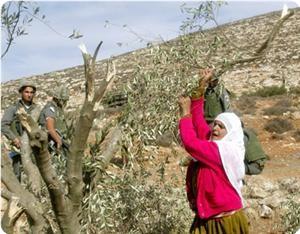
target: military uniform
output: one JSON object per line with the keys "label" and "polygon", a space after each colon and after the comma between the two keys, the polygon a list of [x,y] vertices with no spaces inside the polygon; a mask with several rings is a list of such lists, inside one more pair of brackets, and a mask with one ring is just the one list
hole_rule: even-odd
{"label": "military uniform", "polygon": [[[259,174],[262,172],[266,160],[266,156],[257,137],[256,137],[255,133],[248,129],[243,128],[244,133],[245,153],[245,159],[244,161],[246,174],[250,175]],[[205,114],[205,118],[208,123],[212,122],[219,114],[223,112],[230,111],[230,102],[229,93],[222,83],[218,83],[216,86],[207,88],[204,95],[205,99],[205,104],[204,108]]]}
{"label": "military uniform", "polygon": [[21,136],[23,132],[23,129],[19,120],[16,114],[17,110],[21,107],[24,107],[25,111],[29,114],[30,114],[32,110],[36,108],[36,104],[33,104],[29,106],[25,105],[22,100],[18,100],[15,104],[11,105],[4,113],[1,123],[1,131],[9,140],[13,140],[17,137]]}
{"label": "military uniform", "polygon": [[244,140],[246,152],[245,153],[245,161],[244,159],[245,166],[245,170],[246,174],[251,175],[255,175],[259,174],[263,171],[265,162],[267,159],[267,157],[255,133],[253,130],[244,128],[243,130],[244,134]]}
{"label": "military uniform", "polygon": [[62,108],[57,105],[54,101],[49,101],[44,107],[42,111],[41,112],[39,119],[39,123],[41,127],[46,128],[46,119],[49,117],[53,118],[55,121],[55,128],[61,133],[63,137],[66,137],[67,129],[66,120],[65,122],[64,112]]}
{"label": "military uniform", "polygon": [[[49,131],[49,150],[51,153],[55,151],[56,151],[58,138],[60,138],[61,139],[63,148],[68,148],[66,140],[67,134],[67,127],[64,115],[63,107],[64,107],[66,103],[69,99],[69,90],[64,86],[57,86],[50,95],[53,97],[52,101],[49,101],[45,106],[41,112],[39,120],[39,124],[44,128]],[[51,118],[55,120],[54,125],[49,128],[51,129],[47,129],[46,122],[47,124],[47,118]],[[57,131],[54,134],[53,131]]]}
{"label": "military uniform", "polygon": [[[30,114],[37,106],[37,105],[33,103],[29,106],[25,105],[23,101],[22,100],[18,100],[15,104],[12,105],[5,111],[1,121],[1,130],[2,134],[6,136],[9,140],[13,141],[16,138],[22,136],[24,130],[16,113],[19,108],[23,107],[28,114]],[[20,150],[16,147],[11,146],[10,152],[9,155],[12,159],[13,161],[13,169],[20,182],[21,171],[20,173],[21,158],[20,154]]]}
{"label": "military uniform", "polygon": [[204,96],[205,100],[204,109],[205,118],[207,122],[212,122],[217,116],[219,114],[230,110],[230,98],[228,90],[225,88],[223,84],[219,84],[214,87],[208,87],[205,92]]}

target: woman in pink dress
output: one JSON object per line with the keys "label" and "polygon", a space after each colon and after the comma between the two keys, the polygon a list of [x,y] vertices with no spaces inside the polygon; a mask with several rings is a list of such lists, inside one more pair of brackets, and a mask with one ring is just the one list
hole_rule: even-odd
{"label": "woman in pink dress", "polygon": [[192,158],[187,171],[186,183],[187,195],[191,208],[195,213],[195,218],[190,230],[191,233],[226,234],[244,234],[248,233],[248,223],[243,211],[243,200],[241,190],[243,184],[242,180],[245,174],[244,161],[245,150],[241,122],[238,116],[231,112],[226,112],[217,116],[214,122],[212,129],[208,126],[204,118],[203,107],[204,101],[203,96],[206,84],[212,76],[212,71],[207,69],[202,72],[203,78],[200,82],[199,88],[192,98],[186,97],[180,97],[179,102],[182,111],[182,116],[179,122],[180,135],[185,148]]}

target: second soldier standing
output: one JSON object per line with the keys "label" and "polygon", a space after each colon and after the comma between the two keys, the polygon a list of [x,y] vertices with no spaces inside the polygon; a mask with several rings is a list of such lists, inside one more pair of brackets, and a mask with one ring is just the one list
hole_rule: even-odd
{"label": "second soldier standing", "polygon": [[42,128],[45,128],[48,133],[49,138],[49,142],[54,141],[57,152],[61,151],[63,144],[63,138],[66,138],[67,131],[67,127],[64,113],[64,109],[69,99],[69,90],[64,86],[60,86],[55,89],[51,95],[53,99],[47,103],[42,110],[40,115],[39,122]]}

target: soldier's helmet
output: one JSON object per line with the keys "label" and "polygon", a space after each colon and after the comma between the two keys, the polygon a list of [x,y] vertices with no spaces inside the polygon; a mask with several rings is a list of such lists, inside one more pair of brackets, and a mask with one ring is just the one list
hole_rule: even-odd
{"label": "soldier's helmet", "polygon": [[61,100],[68,101],[69,99],[69,92],[68,88],[67,88],[64,86],[58,86],[58,87],[54,89],[52,96],[53,97],[59,100]]}
{"label": "soldier's helmet", "polygon": [[26,80],[22,80],[20,83],[18,90],[20,94],[26,87],[32,87],[35,93],[36,91],[36,87],[34,83],[30,81]]}

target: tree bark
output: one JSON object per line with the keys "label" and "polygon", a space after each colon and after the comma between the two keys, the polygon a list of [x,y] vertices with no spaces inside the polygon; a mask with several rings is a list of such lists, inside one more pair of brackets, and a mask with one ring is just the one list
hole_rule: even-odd
{"label": "tree bark", "polygon": [[108,146],[102,154],[101,156],[101,160],[103,168],[101,169],[105,170],[108,165],[113,157],[116,153],[119,148],[120,145],[119,144],[121,140],[122,136],[122,133],[120,128],[118,127],[120,126],[116,126],[113,130],[111,136],[109,140],[109,144]]}
{"label": "tree bark", "polygon": [[[115,74],[115,65],[113,74],[109,70],[109,65],[106,79],[102,80],[99,88],[95,91],[95,62],[97,54],[101,45],[101,42],[96,49],[93,58],[87,53],[83,51],[83,55],[85,68],[86,86],[86,97],[80,113],[80,116],[76,124],[76,128],[72,139],[67,157],[67,176],[68,194],[65,194],[63,186],[58,177],[51,163],[51,159],[48,150],[48,138],[47,133],[39,128],[35,120],[21,107],[17,112],[17,114],[23,127],[25,128],[29,138],[31,147],[36,160],[37,166],[44,182],[47,186],[51,201],[52,207],[56,217],[59,226],[62,233],[72,234],[80,232],[80,219],[83,182],[82,175],[82,159],[86,145],[87,140],[95,118],[99,108],[101,100],[104,95],[107,88],[112,81]],[[3,180],[8,183],[8,188],[14,193],[13,183],[5,177]],[[31,195],[28,191],[25,191]]]}
{"label": "tree bark", "polygon": [[21,214],[24,210],[24,208],[20,206],[19,202],[19,198],[15,196],[12,196],[9,200],[7,208],[3,215],[1,223],[1,225],[4,231],[8,234],[13,234],[14,229],[14,225],[17,220],[20,216]]}
{"label": "tree bark", "polygon": [[115,66],[114,69],[114,73],[109,73],[109,63],[108,66],[107,78],[100,82],[100,86],[96,91],[94,86],[95,84],[95,79],[96,75],[95,70],[95,63],[98,51],[102,43],[101,41],[95,50],[93,58],[87,53],[85,47],[81,47],[83,57],[84,61],[86,84],[86,97],[80,113],[80,116],[76,124],[76,128],[70,145],[68,158],[67,165],[67,180],[69,191],[68,196],[72,203],[73,213],[72,213],[74,221],[80,216],[81,208],[81,203],[84,185],[82,175],[82,160],[88,137],[93,124],[93,121],[96,115],[102,98],[105,93],[106,89],[113,79],[112,79],[115,74]]}
{"label": "tree bark", "polygon": [[50,196],[51,203],[59,225],[60,229],[63,233],[77,233],[80,228],[79,223],[75,222],[76,220],[72,219],[72,208],[69,199],[65,195],[63,186],[59,180],[57,175],[51,163],[51,159],[48,150],[48,138],[47,133],[43,131],[39,128],[37,123],[26,113],[24,109],[20,108],[17,113],[19,117],[22,124],[26,130],[30,138],[30,142],[36,161],[38,168],[43,179],[47,186],[48,191]]}
{"label": "tree bark", "polygon": [[120,147],[120,142],[122,138],[122,132],[119,126],[116,126],[113,130],[111,135],[109,139],[109,144],[108,146],[100,156],[101,168],[99,171],[98,169],[95,176],[92,180],[93,188],[95,188],[95,183],[100,179],[101,175],[105,170],[112,159]]}
{"label": "tree bark", "polygon": [[[21,137],[21,143],[22,141],[21,150],[21,159],[25,174],[28,176],[29,184],[30,187],[32,191],[35,195],[39,196],[41,192],[42,182],[41,176],[37,167],[32,161],[31,154],[32,154],[32,150],[30,144],[28,135],[26,131],[25,130],[23,134]],[[41,107],[37,106],[30,114],[32,118],[36,121],[38,120],[41,111]]]}
{"label": "tree bark", "polygon": [[38,197],[41,193],[42,183],[41,176],[37,167],[32,161],[31,157],[32,151],[30,144],[29,139],[27,132],[24,132],[21,138],[22,143],[21,150],[21,157],[22,163],[24,170],[25,173],[28,177],[29,186],[34,194]]}
{"label": "tree bark", "polygon": [[[31,218],[32,222],[31,229],[34,234],[44,233],[47,227],[47,224],[45,220],[43,215],[44,213],[41,205],[36,199],[33,194],[23,188],[17,179],[12,170],[11,161],[6,154],[1,154],[1,179],[9,191],[3,188],[2,188],[1,192],[1,196],[8,200],[10,200],[13,196],[19,198],[19,204],[24,208],[27,215]],[[4,224],[9,227],[10,225]]]}
{"label": "tree bark", "polygon": [[294,15],[294,11],[292,10],[291,10],[284,16],[280,18],[274,26],[271,32],[268,36],[268,37],[264,42],[255,52],[254,56],[256,56],[261,55],[261,54],[266,52],[267,49],[271,43],[275,38],[283,24],[283,23],[293,15]]}
{"label": "tree bark", "polygon": [[217,76],[220,76],[227,71],[232,67],[235,65],[240,64],[247,62],[251,62],[264,57],[273,40],[274,40],[283,24],[286,21],[292,16],[294,15],[294,11],[290,10],[287,14],[279,19],[274,26],[271,31],[267,38],[259,47],[259,48],[254,51],[252,56],[250,56],[232,61],[227,64],[223,65],[220,70],[217,74]]}

